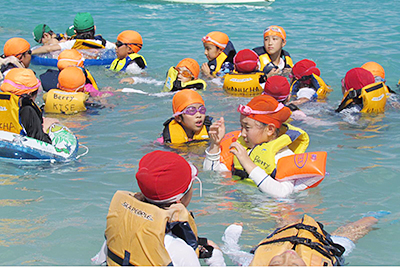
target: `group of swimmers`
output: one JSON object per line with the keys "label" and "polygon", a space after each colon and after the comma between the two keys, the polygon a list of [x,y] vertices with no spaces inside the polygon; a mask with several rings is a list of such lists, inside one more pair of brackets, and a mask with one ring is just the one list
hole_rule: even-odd
{"label": "group of swimmers", "polygon": [[[283,197],[311,186],[295,180],[280,180],[278,162],[284,157],[305,152],[309,143],[309,136],[305,131],[288,123],[292,115],[300,111],[299,106],[317,99],[324,99],[332,89],[320,77],[321,73],[312,60],[304,59],[294,64],[288,52],[283,49],[286,44],[286,33],[282,27],[273,25],[264,30],[264,46],[237,52],[226,34],[218,31],[211,32],[202,38],[204,53],[208,61],[200,66],[194,59],[186,58],[168,70],[163,91],[177,91],[172,98],[172,117],[165,122],[161,137],[156,140],[161,144],[184,144],[201,141],[209,142],[209,147],[205,151],[203,169],[229,173],[252,182],[263,192],[275,197]],[[94,78],[84,66],[84,57],[77,49],[115,49],[117,56],[109,68],[114,71],[127,71],[131,68],[146,70],[147,64],[145,58],[138,54],[143,45],[142,37],[136,31],[128,30],[120,33],[115,43],[110,42],[95,34],[95,24],[89,12],[76,14],[73,26],[67,29],[74,31],[64,34],[55,34],[47,24],[39,24],[34,30],[34,40],[44,45],[31,51],[30,44],[22,38],[13,38],[7,41],[4,47],[4,54],[0,61],[2,78],[0,104],[11,108],[1,110],[2,130],[29,136],[45,142],[52,143],[46,131],[57,120],[42,116],[42,110],[34,103],[41,85],[44,91],[44,112],[71,114],[85,110],[89,98],[94,99],[113,94],[109,91],[101,91]],[[96,263],[106,262],[110,265],[158,265],[199,266],[199,257],[207,258],[206,263],[215,266],[225,266],[222,250],[213,242],[199,237],[194,219],[187,209],[193,194],[193,181],[198,180],[196,167],[174,152],[154,151],[144,156],[140,161],[136,178],[141,192],[117,191],[112,199],[107,217],[106,240],[99,254],[92,260]],[[342,265],[346,243],[330,236],[323,228],[322,224],[306,215],[298,221],[278,229],[255,248],[253,257],[245,264],[258,265]],[[206,105],[200,93],[208,85],[199,75],[207,79],[225,79],[227,88],[243,77],[255,77],[255,88],[263,89],[245,105],[239,105],[241,131],[226,134],[224,118],[220,118],[214,122],[206,113]],[[378,63],[370,62],[348,71],[342,82],[343,100],[337,112],[350,108],[360,112],[383,112],[388,94],[394,93],[385,84],[384,69]],[[48,70],[37,79],[35,74],[29,67],[31,55],[59,51],[57,70]],[[337,234],[354,241],[366,234],[377,221],[374,217],[366,217],[341,229]],[[237,243],[241,230],[241,225],[234,225],[225,232],[224,240],[233,240]],[[121,81],[135,83],[134,77]]]}

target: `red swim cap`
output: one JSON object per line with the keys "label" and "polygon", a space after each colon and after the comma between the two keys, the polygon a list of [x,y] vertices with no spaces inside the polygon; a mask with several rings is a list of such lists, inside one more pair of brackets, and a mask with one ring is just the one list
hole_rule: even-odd
{"label": "red swim cap", "polygon": [[312,61],[307,59],[303,59],[295,64],[292,69],[293,73],[293,75],[297,78],[295,79],[299,79],[305,76],[309,76],[310,75],[315,74],[318,76],[320,76],[320,70],[316,67],[316,63]]}
{"label": "red swim cap", "polygon": [[274,98],[278,101],[282,101],[286,99],[289,96],[290,92],[290,85],[286,78],[285,77],[276,75],[277,76],[272,76],[268,78],[265,84],[264,91],[262,94],[268,95],[273,97]]}
{"label": "red swim cap", "polygon": [[259,56],[252,50],[248,49],[243,49],[236,54],[233,60],[237,71],[243,73],[249,73],[254,71],[257,69],[259,60]]}
{"label": "red swim cap", "polygon": [[347,72],[345,77],[344,79],[344,83],[346,91],[353,89],[357,90],[362,88],[367,85],[371,84],[375,82],[375,79],[371,72],[365,69],[361,68],[353,68]]}
{"label": "red swim cap", "polygon": [[193,180],[197,174],[197,170],[194,166],[192,167],[184,158],[177,154],[172,152],[158,151],[153,151],[144,156],[139,163],[139,168],[136,177],[139,187],[141,191],[148,201],[155,203],[171,203],[181,199],[188,190],[189,190]]}

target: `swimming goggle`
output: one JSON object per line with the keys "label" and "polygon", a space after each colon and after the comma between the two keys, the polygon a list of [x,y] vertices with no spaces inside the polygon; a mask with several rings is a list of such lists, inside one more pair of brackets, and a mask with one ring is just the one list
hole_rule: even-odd
{"label": "swimming goggle", "polygon": [[204,36],[202,39],[203,42],[210,42],[214,44],[218,47],[220,47],[224,48],[228,45],[226,44],[222,44],[216,41],[210,37],[208,36]]}
{"label": "swimming goggle", "polygon": [[243,115],[245,116],[254,115],[262,115],[271,114],[275,113],[279,111],[283,108],[286,107],[281,103],[279,103],[276,109],[272,111],[264,111],[254,110],[250,107],[246,105],[239,105],[238,109],[236,110],[239,112]]}
{"label": "swimming goggle", "polygon": [[83,63],[85,59],[82,55],[81,59],[78,60],[65,58],[59,59],[58,58],[59,63],[60,61],[64,61],[75,62],[76,64],[76,66],[78,66],[82,63]]}
{"label": "swimming goggle", "polygon": [[20,54],[22,56],[26,54],[26,53],[30,55],[32,55],[32,50],[30,49],[26,51],[15,55],[15,57],[18,57]]}
{"label": "swimming goggle", "polygon": [[183,70],[179,68],[175,68],[175,70],[177,70],[179,74],[186,78],[194,78],[193,74],[188,70],[183,69]]}
{"label": "swimming goggle", "polygon": [[117,48],[118,48],[124,45],[134,45],[140,48],[140,49],[142,48],[142,44],[136,43],[124,43],[118,40],[115,44]]}
{"label": "swimming goggle", "polygon": [[283,35],[283,32],[277,27],[269,27],[264,30],[264,34],[270,31],[273,31],[279,33]]}
{"label": "swimming goggle", "polygon": [[192,106],[188,107],[181,112],[177,112],[173,114],[174,117],[183,114],[185,114],[193,116],[194,115],[198,112],[203,115],[206,114],[206,107],[202,105],[198,108]]}

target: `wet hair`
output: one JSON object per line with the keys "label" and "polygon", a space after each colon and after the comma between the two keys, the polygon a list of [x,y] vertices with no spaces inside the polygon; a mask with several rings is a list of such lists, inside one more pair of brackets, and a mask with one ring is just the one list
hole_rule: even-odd
{"label": "wet hair", "polygon": [[83,32],[81,32],[77,31],[76,36],[75,40],[76,39],[94,39],[95,34],[95,30],[93,29],[91,29],[91,30]]}
{"label": "wet hair", "polygon": [[[269,125],[274,125],[272,124],[268,124],[255,120],[256,124],[259,128],[264,128],[268,126]],[[275,134],[277,138],[279,135],[279,128],[278,128],[274,126],[275,128]]]}

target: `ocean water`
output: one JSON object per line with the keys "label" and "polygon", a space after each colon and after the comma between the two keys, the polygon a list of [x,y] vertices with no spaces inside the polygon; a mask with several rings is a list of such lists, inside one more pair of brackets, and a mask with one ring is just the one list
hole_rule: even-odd
{"label": "ocean water", "polygon": [[[156,149],[171,150],[152,143],[162,131],[162,123],[171,116],[172,95],[160,94],[166,71],[185,57],[191,57],[202,63],[206,61],[200,38],[212,30],[226,32],[238,50],[262,45],[262,32],[268,25],[275,24],[284,27],[288,35],[286,48],[296,62],[304,58],[314,59],[321,71],[321,76],[334,90],[326,102],[305,106],[302,111],[319,121],[313,124],[301,122],[293,123],[308,132],[312,139],[308,151],[328,151],[327,170],[329,174],[318,187],[291,196],[287,199],[276,200],[247,185],[233,182],[214,173],[200,171],[199,176],[203,182],[203,197],[199,197],[199,185],[195,184],[195,194],[189,207],[195,214],[200,234],[222,245],[221,237],[226,226],[235,222],[243,222],[244,229],[240,243],[246,252],[275,228],[278,219],[307,213],[325,224],[326,230],[331,231],[343,224],[359,219],[368,212],[390,211],[367,236],[359,240],[355,249],[346,259],[349,265],[400,265],[400,260],[395,256],[400,245],[400,213],[398,204],[400,199],[399,163],[400,123],[399,110],[389,106],[384,115],[367,115],[358,117],[340,116],[333,112],[341,100],[340,80],[348,70],[369,61],[376,61],[385,68],[388,85],[395,90],[399,75],[400,50],[399,1],[354,1],[278,0],[270,6],[256,5],[195,5],[146,0],[85,1],[68,0],[62,1],[16,0],[2,2],[3,12],[0,18],[0,48],[10,37],[23,37],[36,46],[31,33],[36,24],[47,23],[55,32],[63,32],[71,24],[77,12],[90,11],[94,17],[97,32],[113,42],[120,31],[131,29],[141,32],[145,44],[140,52],[148,62],[148,71],[139,75],[141,83],[129,86],[118,84],[119,79],[130,75],[114,75],[101,66],[88,67],[101,87],[110,86],[117,89],[130,87],[150,94],[120,93],[107,99],[109,107],[90,113],[71,116],[55,116],[72,130],[89,150],[87,155],[74,162],[34,164],[0,162],[0,265],[90,265],[90,259],[102,246],[109,203],[116,190],[139,191],[134,177],[141,156]],[[216,118],[225,116],[228,131],[239,129],[237,105],[247,103],[249,99],[226,95],[217,84],[209,82],[207,91],[203,95],[210,115]],[[201,168],[205,147],[192,146],[178,152]],[[30,66],[39,75],[48,68],[43,66]]]}

